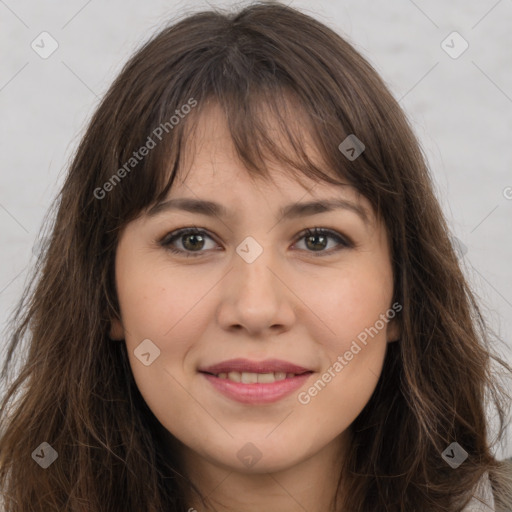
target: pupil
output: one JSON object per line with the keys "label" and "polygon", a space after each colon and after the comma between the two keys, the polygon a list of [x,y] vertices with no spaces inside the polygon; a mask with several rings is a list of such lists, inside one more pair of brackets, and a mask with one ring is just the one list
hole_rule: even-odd
{"label": "pupil", "polygon": [[[319,248],[324,248],[325,246],[325,238],[327,238],[323,235],[312,235],[308,237],[307,240],[308,241],[320,238],[321,239],[322,239],[324,243],[321,243]],[[319,245],[317,244],[312,244],[315,245]]]}
{"label": "pupil", "polygon": [[[190,235],[185,235],[185,241],[191,238],[197,237],[196,238],[202,239],[201,235],[193,234],[188,234]],[[194,243],[192,243],[192,247],[187,247],[187,243],[182,244],[188,249],[200,248],[202,247],[194,247]]]}

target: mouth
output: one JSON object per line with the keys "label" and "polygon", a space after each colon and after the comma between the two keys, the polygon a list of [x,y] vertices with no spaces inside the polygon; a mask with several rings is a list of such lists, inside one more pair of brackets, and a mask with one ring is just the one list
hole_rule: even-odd
{"label": "mouth", "polygon": [[257,362],[241,359],[234,359],[204,368],[198,370],[210,383],[215,389],[231,399],[248,404],[263,404],[278,401],[303,385],[314,371],[282,360],[268,360]]}

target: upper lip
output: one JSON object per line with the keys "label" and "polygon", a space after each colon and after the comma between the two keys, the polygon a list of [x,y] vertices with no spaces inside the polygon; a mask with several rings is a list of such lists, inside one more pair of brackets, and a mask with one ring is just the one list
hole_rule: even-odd
{"label": "upper lip", "polygon": [[269,359],[261,361],[253,361],[241,358],[237,358],[221,362],[210,366],[199,368],[200,372],[210,373],[216,375],[223,373],[235,372],[260,373],[267,373],[280,372],[298,374],[313,371],[303,367],[283,360],[273,359]]}

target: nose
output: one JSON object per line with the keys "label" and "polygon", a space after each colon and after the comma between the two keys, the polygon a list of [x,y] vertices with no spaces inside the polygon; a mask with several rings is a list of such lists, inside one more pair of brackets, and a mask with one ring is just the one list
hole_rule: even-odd
{"label": "nose", "polygon": [[277,262],[277,258],[273,257],[271,249],[265,248],[261,254],[253,261],[244,259],[238,253],[234,254],[232,267],[226,276],[217,315],[220,326],[226,330],[245,330],[250,336],[263,336],[290,329],[295,319],[294,303],[291,283],[286,283],[286,276],[282,268]]}

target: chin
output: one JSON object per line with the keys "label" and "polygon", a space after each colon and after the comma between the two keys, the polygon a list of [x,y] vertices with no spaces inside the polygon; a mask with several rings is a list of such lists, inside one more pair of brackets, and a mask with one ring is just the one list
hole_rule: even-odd
{"label": "chin", "polygon": [[290,449],[282,449],[276,452],[276,446],[269,442],[248,442],[236,443],[233,449],[223,450],[222,453],[208,453],[207,458],[213,463],[224,466],[227,470],[245,474],[260,474],[273,473],[285,470],[299,463],[302,458],[307,458],[307,454],[298,454],[296,450]]}

